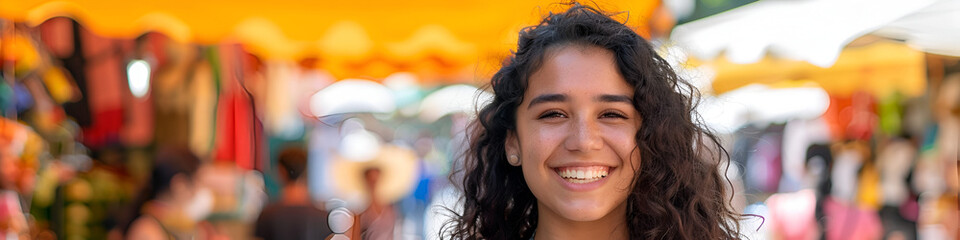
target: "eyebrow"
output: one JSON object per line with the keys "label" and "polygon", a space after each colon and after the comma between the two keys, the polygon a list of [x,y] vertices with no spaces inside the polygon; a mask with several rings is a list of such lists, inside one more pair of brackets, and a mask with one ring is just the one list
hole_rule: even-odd
{"label": "eyebrow", "polygon": [[605,94],[598,97],[597,100],[601,102],[620,102],[629,104],[633,104],[633,100],[632,98],[625,95],[615,95]]}
{"label": "eyebrow", "polygon": [[538,96],[531,100],[529,104],[528,105],[528,109],[537,104],[552,102],[562,102],[566,101],[567,97],[566,95],[560,94],[544,94]]}
{"label": "eyebrow", "polygon": [[[538,96],[531,100],[528,105],[528,109],[537,104],[552,102],[563,102],[567,100],[567,96],[563,94],[544,94]],[[619,95],[605,94],[597,97],[595,101],[604,102],[608,102],[615,103],[617,102],[629,104],[633,104],[632,98],[625,95]]]}

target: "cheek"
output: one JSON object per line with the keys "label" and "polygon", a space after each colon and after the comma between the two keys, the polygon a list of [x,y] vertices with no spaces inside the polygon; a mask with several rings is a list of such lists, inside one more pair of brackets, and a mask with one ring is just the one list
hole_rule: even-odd
{"label": "cheek", "polygon": [[525,138],[521,138],[521,146],[523,161],[525,164],[529,162],[534,163],[542,161],[554,151],[558,148],[561,148],[565,137],[565,131],[555,126],[539,126],[534,128],[530,128],[529,131],[521,132]]}
{"label": "cheek", "polygon": [[[638,131],[636,129],[628,128],[620,128],[612,127],[604,130],[603,135],[605,139],[607,144],[613,149],[622,157],[626,158],[632,151],[638,147],[635,135]],[[633,155],[638,155],[635,151]]]}
{"label": "cheek", "polygon": [[621,128],[605,132],[606,140],[614,151],[618,158],[622,160],[623,168],[630,174],[626,174],[622,177],[625,179],[632,179],[639,170],[642,164],[642,157],[635,138],[636,130]]}

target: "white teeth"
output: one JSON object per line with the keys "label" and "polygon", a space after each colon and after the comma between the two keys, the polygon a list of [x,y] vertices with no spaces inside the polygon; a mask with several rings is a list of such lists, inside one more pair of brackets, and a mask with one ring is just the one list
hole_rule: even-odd
{"label": "white teeth", "polygon": [[561,177],[570,182],[579,184],[592,182],[600,180],[608,175],[609,167],[601,166],[593,166],[589,167],[573,167],[558,169],[556,171]]}

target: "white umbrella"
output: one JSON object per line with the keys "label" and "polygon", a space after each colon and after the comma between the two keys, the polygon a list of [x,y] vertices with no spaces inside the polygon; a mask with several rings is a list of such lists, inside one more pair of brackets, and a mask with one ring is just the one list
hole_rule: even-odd
{"label": "white umbrella", "polygon": [[346,79],[334,83],[315,93],[310,100],[310,110],[315,117],[322,117],[336,114],[349,113],[388,113],[393,112],[396,108],[395,98],[392,91],[388,88],[376,82],[367,80],[353,79]]}
{"label": "white umbrella", "polygon": [[483,106],[491,102],[493,98],[493,94],[469,85],[459,84],[445,87],[434,92],[425,97],[421,102],[419,112],[420,119],[425,122],[432,122],[437,120],[446,115],[453,113],[466,113],[472,115]]}
{"label": "white umbrella", "polygon": [[721,133],[732,133],[744,124],[754,122],[784,122],[791,119],[813,119],[819,117],[827,110],[830,101],[829,96],[821,87],[771,88],[761,84],[751,84],[715,97],[706,97],[697,108],[697,112],[702,116],[709,128]]}

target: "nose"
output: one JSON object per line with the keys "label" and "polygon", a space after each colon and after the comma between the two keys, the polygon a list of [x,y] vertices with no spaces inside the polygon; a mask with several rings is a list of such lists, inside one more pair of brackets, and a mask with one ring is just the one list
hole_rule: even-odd
{"label": "nose", "polygon": [[586,118],[582,118],[574,122],[572,122],[570,126],[569,133],[564,143],[566,149],[572,151],[588,152],[590,151],[602,149],[602,140],[600,136],[600,132],[595,119]]}

